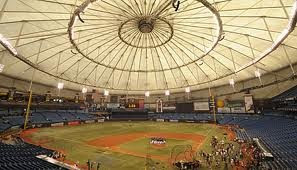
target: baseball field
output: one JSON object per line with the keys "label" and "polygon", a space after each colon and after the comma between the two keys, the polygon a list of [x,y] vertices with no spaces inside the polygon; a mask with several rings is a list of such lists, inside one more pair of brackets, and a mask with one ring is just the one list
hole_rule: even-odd
{"label": "baseball field", "polygon": [[[100,162],[100,169],[117,170],[160,169],[172,169],[171,164],[174,160],[181,159],[185,160],[194,158],[200,150],[211,153],[211,148],[210,143],[212,136],[216,136],[221,140],[229,142],[233,134],[224,128],[213,124],[209,124],[156,122],[106,122],[105,123],[78,125],[80,126],[66,126],[62,127],[33,129],[23,132],[22,136],[26,141],[65,153],[67,162],[75,163],[79,164],[81,168],[86,168],[86,163],[89,159],[94,165],[94,169],[96,169],[97,163]],[[166,139],[166,144],[162,145],[154,145],[150,143],[151,139],[156,137]]]}

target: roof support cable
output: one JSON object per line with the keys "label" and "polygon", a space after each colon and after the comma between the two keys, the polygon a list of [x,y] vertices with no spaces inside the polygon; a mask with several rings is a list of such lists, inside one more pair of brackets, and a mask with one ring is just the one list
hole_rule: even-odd
{"label": "roof support cable", "polygon": [[[260,72],[259,68],[257,67],[257,63],[255,63],[253,64],[256,69],[255,71],[255,75],[259,80],[261,86],[263,86],[263,85]],[[254,61],[256,57],[251,43],[250,38],[248,34],[244,35],[246,36],[249,44],[249,48],[250,47],[253,58]]]}
{"label": "roof support cable", "polygon": [[221,37],[219,41],[221,41],[225,39],[225,34],[226,33],[222,32]]}
{"label": "roof support cable", "polygon": [[292,62],[285,47],[286,46],[282,45],[284,51],[289,64],[293,74],[294,77],[296,74],[292,64]]}
{"label": "roof support cable", "polygon": [[[79,52],[74,52],[74,49],[76,49],[74,45],[72,45],[71,50],[70,50],[72,54],[77,55],[78,53]],[[79,45],[80,33],[82,32],[78,32],[78,36],[77,41],[79,42],[77,42]]]}
{"label": "roof support cable", "polygon": [[74,52],[72,48],[71,50],[71,53],[76,55],[77,54],[79,53]]}
{"label": "roof support cable", "polygon": [[281,1],[283,0],[279,0],[285,14],[288,19],[290,19],[290,17],[283,2]]}
{"label": "roof support cable", "polygon": [[233,53],[231,48],[229,46],[228,49],[229,49],[232,60],[234,72],[234,74],[237,78],[236,67],[236,63],[235,62]]}
{"label": "roof support cable", "polygon": [[283,43],[290,34],[292,32],[293,32],[296,26],[297,20],[297,1],[295,1],[293,5],[291,13],[291,17],[287,26],[276,39],[270,48],[269,48],[262,53],[256,58],[237,69],[236,72],[239,72],[259,62],[274,51]]}
{"label": "roof support cable", "polygon": [[58,56],[58,61],[56,71],[56,75],[59,76],[59,75],[58,72],[59,74],[59,69],[61,57],[63,52],[61,50]]}
{"label": "roof support cable", "polygon": [[8,0],[5,0],[0,11],[0,21],[1,21],[4,14],[5,9],[8,3]]}
{"label": "roof support cable", "polygon": [[82,19],[80,14],[82,13],[80,13],[77,15],[79,20],[83,23],[84,23],[86,22]]}

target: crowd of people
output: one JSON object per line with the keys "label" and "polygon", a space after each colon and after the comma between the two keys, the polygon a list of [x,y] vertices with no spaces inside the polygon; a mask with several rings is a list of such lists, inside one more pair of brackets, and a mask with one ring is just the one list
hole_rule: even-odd
{"label": "crowd of people", "polygon": [[188,161],[186,162],[181,160],[181,161],[176,162],[174,163],[175,167],[176,167],[181,170],[198,170],[200,167],[200,162],[197,160],[192,161],[188,162]]}
{"label": "crowd of people", "polygon": [[150,143],[151,144],[160,145],[162,145],[166,144],[166,139],[165,138],[157,137],[152,137]]}
{"label": "crowd of people", "polygon": [[211,140],[212,151],[211,153],[207,153],[203,151],[201,151],[200,150],[199,155],[203,162],[204,161],[206,165],[210,168],[214,165],[217,169],[218,168],[222,166],[228,168],[229,164],[232,166],[235,166],[240,164],[240,160],[244,157],[243,156],[242,152],[238,151],[236,151],[234,144],[230,143],[225,143],[224,140],[219,141],[217,137],[213,136]]}
{"label": "crowd of people", "polygon": [[64,162],[66,158],[66,155],[60,152],[56,151],[55,150],[51,156],[52,158],[62,160]]}
{"label": "crowd of people", "polygon": [[238,147],[237,149],[233,143],[225,143],[224,140],[219,141],[217,137],[213,136],[211,141],[212,151],[211,153],[207,153],[203,151],[199,151],[199,158],[200,156],[202,162],[211,169],[215,166],[215,169],[220,169],[222,168],[227,169],[231,168],[232,169],[236,168],[251,169],[260,169],[262,165],[261,162],[263,159],[263,155],[260,149],[257,147],[252,143],[240,143],[239,149]]}
{"label": "crowd of people", "polygon": [[265,159],[265,156],[261,150],[257,147],[255,143],[252,142],[250,143],[241,144],[243,145],[241,147],[246,156],[246,160],[245,165],[246,169],[261,169],[263,166],[263,164],[262,164]]}

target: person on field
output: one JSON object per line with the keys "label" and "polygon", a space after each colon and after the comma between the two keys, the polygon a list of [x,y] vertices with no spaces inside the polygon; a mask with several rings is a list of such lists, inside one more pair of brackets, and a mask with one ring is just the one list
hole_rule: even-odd
{"label": "person on field", "polygon": [[96,169],[99,170],[100,169],[101,163],[99,162],[98,161]]}
{"label": "person on field", "polygon": [[87,164],[88,170],[91,170],[91,162],[88,158]]}

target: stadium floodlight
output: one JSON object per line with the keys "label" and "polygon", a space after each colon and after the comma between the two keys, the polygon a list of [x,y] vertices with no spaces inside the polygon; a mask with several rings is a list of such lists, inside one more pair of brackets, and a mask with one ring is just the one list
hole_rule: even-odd
{"label": "stadium floodlight", "polygon": [[170,95],[170,91],[168,90],[166,90],[165,93],[166,96],[169,96]]}
{"label": "stadium floodlight", "polygon": [[16,50],[6,38],[1,34],[0,35],[0,44],[1,44],[14,55],[16,56],[18,54]]}
{"label": "stadium floodlight", "polygon": [[235,82],[233,78],[232,78],[233,79],[229,79],[229,83],[233,88],[235,84]]}
{"label": "stadium floodlight", "polygon": [[109,91],[108,90],[104,90],[104,96],[108,96],[109,95]]}
{"label": "stadium floodlight", "polygon": [[255,72],[255,77],[260,78],[261,76],[260,70],[258,68]]}
{"label": "stadium floodlight", "polygon": [[150,96],[150,92],[148,91],[146,91],[145,94],[146,97],[149,97]]}
{"label": "stadium floodlight", "polygon": [[231,87],[232,87],[234,92],[235,92],[235,81],[232,77],[230,80],[229,78],[229,83]]}
{"label": "stadium floodlight", "polygon": [[190,93],[191,89],[190,91],[190,87],[186,87],[185,90],[186,93]]}
{"label": "stadium floodlight", "polygon": [[60,83],[62,82],[58,83],[58,84],[57,88],[61,90],[62,88],[63,90],[64,84],[65,83]]}
{"label": "stadium floodlight", "polygon": [[255,72],[255,77],[259,79],[261,85],[263,85],[261,78],[261,73],[259,69],[258,68]]}
{"label": "stadium floodlight", "polygon": [[88,89],[85,87],[83,88],[82,89],[82,93],[87,93]]}
{"label": "stadium floodlight", "polygon": [[5,65],[4,64],[0,64],[0,73],[2,73],[4,69]]}

